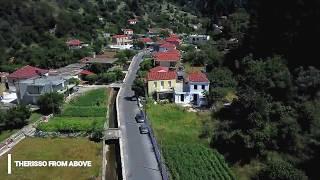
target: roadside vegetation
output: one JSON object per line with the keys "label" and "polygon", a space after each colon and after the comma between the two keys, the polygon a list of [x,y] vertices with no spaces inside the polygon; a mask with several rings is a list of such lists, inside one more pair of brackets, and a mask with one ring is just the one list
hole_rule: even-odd
{"label": "roadside vegetation", "polygon": [[26,125],[34,122],[38,120],[41,116],[42,115],[36,112],[31,112],[29,107],[28,106],[18,105],[17,107],[13,107],[7,110],[0,110],[0,142],[11,136],[13,134],[19,129]]}
{"label": "roadside vegetation", "polygon": [[216,179],[219,180],[230,180],[235,179],[230,169],[224,159],[223,156],[216,151],[210,148],[207,138],[200,138],[202,133],[202,124],[208,120],[210,113],[204,112],[199,113],[191,112],[187,112],[186,109],[170,104],[160,104],[156,105],[149,103],[147,109],[148,115],[150,120],[158,142],[160,145],[166,164],[169,169],[172,179],[177,180],[191,179],[198,180]]}
{"label": "roadside vegetation", "polygon": [[102,144],[100,143],[96,143],[85,138],[26,138],[14,147],[10,152],[12,154],[13,160],[58,160],[64,161],[79,160],[92,161],[92,167],[84,168],[76,168],[68,167],[60,168],[44,167],[22,168],[13,167],[11,176],[7,174],[7,155],[0,156],[0,173],[2,179],[10,180],[23,179],[27,180],[42,179],[48,179],[48,175],[54,179],[78,179],[82,180],[93,179],[101,179],[101,174]]}
{"label": "roadside vegetation", "polygon": [[106,106],[108,96],[107,93],[108,92],[104,87],[99,89],[93,90],[86,92],[82,95],[79,96],[64,105],[61,113],[56,115],[46,123],[42,123],[36,128],[39,130],[49,132],[68,132],[66,133],[83,132],[92,133],[96,134],[98,138],[102,136],[103,125],[106,120],[107,104]]}

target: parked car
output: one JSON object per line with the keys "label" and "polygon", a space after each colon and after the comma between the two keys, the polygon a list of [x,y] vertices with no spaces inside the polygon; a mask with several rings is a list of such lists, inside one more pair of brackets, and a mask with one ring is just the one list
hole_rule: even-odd
{"label": "parked car", "polygon": [[145,118],[142,112],[141,112],[135,116],[135,118],[138,124],[139,123],[144,123],[145,122]]}
{"label": "parked car", "polygon": [[146,125],[142,125],[140,126],[139,127],[140,133],[143,134],[148,134],[149,132],[149,130],[147,126]]}

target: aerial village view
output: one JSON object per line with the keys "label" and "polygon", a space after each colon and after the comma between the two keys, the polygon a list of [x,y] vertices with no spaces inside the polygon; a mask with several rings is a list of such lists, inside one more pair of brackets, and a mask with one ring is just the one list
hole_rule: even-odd
{"label": "aerial village view", "polygon": [[0,5],[0,180],[80,180],[285,180],[317,180],[320,176],[316,163],[320,156],[320,64],[316,59],[318,50],[316,43],[320,37],[320,24],[315,20],[320,18],[320,3],[315,0],[254,1],[250,0],[163,0],[157,1],[129,0],[1,0]]}

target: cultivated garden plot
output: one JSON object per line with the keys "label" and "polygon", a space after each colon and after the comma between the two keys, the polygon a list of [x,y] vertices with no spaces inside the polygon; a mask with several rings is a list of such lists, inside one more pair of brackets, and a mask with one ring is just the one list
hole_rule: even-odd
{"label": "cultivated garden plot", "polygon": [[216,151],[210,148],[207,142],[199,138],[201,131],[201,124],[204,118],[208,118],[209,113],[200,113],[188,112],[182,108],[171,104],[160,105],[149,104],[147,111],[157,138],[158,143],[159,143],[168,168],[173,179],[178,180],[182,180],[186,179],[193,180],[206,180],[210,179],[215,180],[233,180],[235,178],[225,161],[222,155],[221,155]]}
{"label": "cultivated garden plot", "polygon": [[104,123],[106,120],[107,105],[106,104],[108,96],[107,95],[107,89],[103,88],[100,89],[92,90],[72,100],[68,103],[64,105],[63,109],[61,114],[55,116],[54,118],[50,119],[48,123],[42,123],[38,126],[38,130],[49,132],[55,132],[53,131],[64,132],[91,132],[94,130],[102,130]]}

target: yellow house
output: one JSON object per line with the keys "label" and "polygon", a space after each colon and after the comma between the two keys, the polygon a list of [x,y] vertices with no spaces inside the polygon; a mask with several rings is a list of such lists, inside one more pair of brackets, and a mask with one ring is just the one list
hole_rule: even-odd
{"label": "yellow house", "polygon": [[177,75],[175,71],[169,71],[169,67],[165,67],[157,66],[149,71],[147,75],[148,92],[149,96],[153,96],[156,100],[167,99],[171,100],[173,99],[174,89],[175,85],[176,87],[176,83]]}

